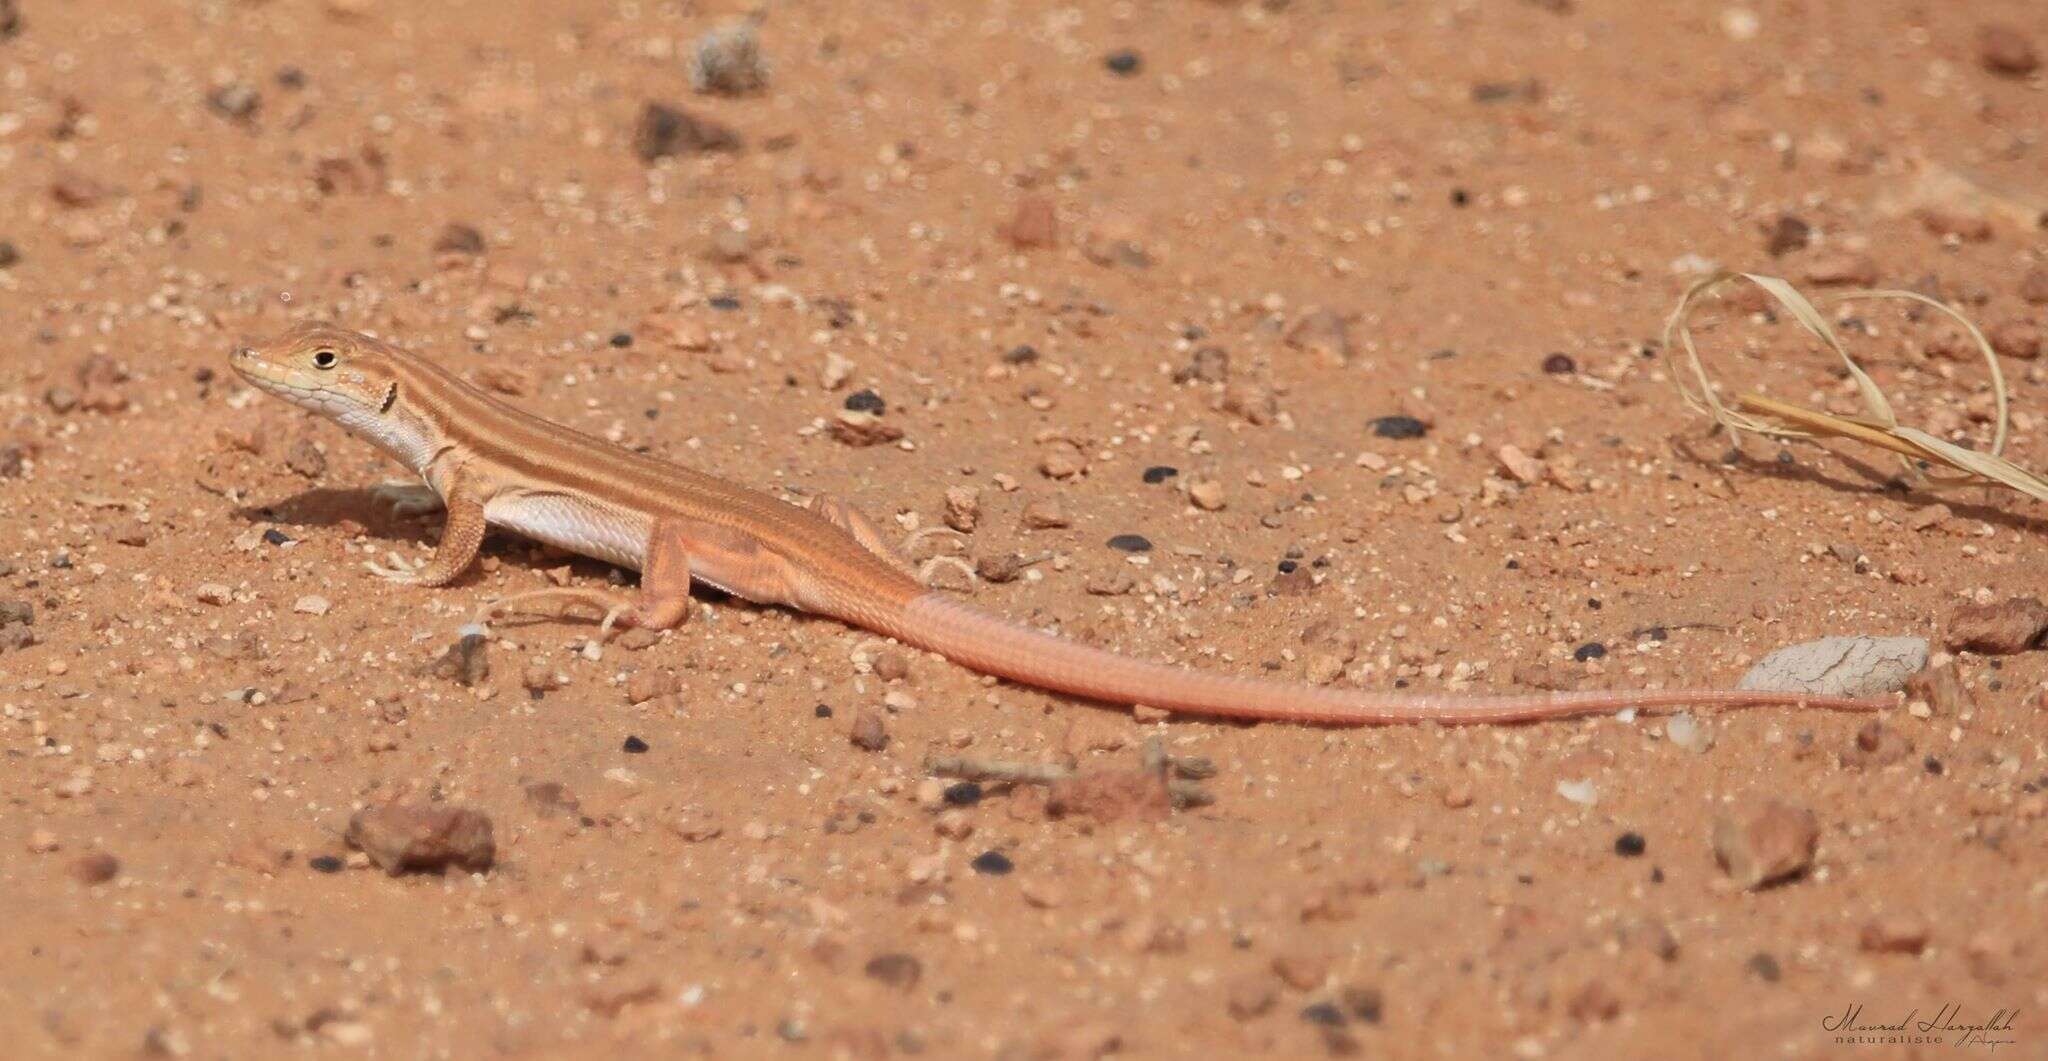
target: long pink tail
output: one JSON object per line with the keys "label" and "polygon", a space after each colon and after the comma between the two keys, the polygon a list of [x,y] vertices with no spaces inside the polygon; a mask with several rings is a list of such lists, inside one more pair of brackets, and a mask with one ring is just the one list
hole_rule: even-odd
{"label": "long pink tail", "polygon": [[1407,694],[1335,689],[1230,676],[1139,660],[1034,631],[940,595],[927,593],[905,603],[896,620],[879,623],[877,630],[976,670],[1034,686],[1108,702],[1136,704],[1203,716],[1334,724],[1395,724],[1431,721],[1450,725],[1521,722],[1612,712],[1631,707],[1650,708],[1696,705],[1750,706],[1775,705],[1866,711],[1887,706],[1875,700],[1790,693],[1714,690],[1581,692],[1507,695]]}

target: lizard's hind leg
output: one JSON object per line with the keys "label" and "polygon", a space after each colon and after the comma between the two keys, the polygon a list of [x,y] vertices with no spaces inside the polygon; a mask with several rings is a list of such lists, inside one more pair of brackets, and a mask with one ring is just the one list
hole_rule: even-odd
{"label": "lizard's hind leg", "polygon": [[690,562],[683,529],[664,521],[657,521],[648,541],[639,594],[633,600],[612,591],[571,587],[557,587],[524,592],[489,602],[475,620],[480,623],[512,606],[554,599],[594,607],[602,613],[601,635],[607,635],[616,627],[662,630],[679,626],[689,617]]}
{"label": "lizard's hind leg", "polygon": [[848,533],[863,547],[906,574],[916,577],[916,571],[895,545],[887,541],[877,525],[856,509],[834,496],[826,494],[816,494],[808,500],[805,507]]}

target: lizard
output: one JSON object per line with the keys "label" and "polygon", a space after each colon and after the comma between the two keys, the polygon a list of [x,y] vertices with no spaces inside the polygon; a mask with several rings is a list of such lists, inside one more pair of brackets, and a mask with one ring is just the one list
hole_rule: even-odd
{"label": "lizard", "polygon": [[1370,691],[1246,677],[1147,661],[1020,625],[924,586],[872,521],[832,495],[816,494],[801,505],[583,433],[522,410],[421,356],[379,338],[320,322],[303,322],[267,343],[233,349],[230,366],[253,387],[338,423],[417,474],[423,484],[396,498],[396,508],[412,513],[446,510],[444,530],[430,559],[418,566],[366,564],[377,576],[425,587],[446,587],[472,566],[489,526],[639,572],[637,595],[566,586],[507,596],[486,605],[485,615],[548,598],[602,610],[605,636],[616,627],[675,628],[690,616],[692,583],[702,583],[746,600],[824,616],[940,655],[975,671],[1071,696],[1195,716],[1319,724],[1474,723],[1525,722],[1643,708],[1775,705],[1870,711],[1885,704],[1869,699],[1764,691],[1712,690],[1593,691],[1487,694]]}

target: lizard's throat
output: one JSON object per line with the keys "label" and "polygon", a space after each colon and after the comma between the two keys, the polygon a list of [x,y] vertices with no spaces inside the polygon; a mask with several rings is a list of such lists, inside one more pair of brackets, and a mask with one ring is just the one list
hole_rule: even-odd
{"label": "lizard's throat", "polygon": [[383,409],[374,410],[366,408],[352,409],[337,417],[337,421],[347,430],[373,444],[414,471],[422,472],[440,446],[433,428],[403,403],[387,401]]}

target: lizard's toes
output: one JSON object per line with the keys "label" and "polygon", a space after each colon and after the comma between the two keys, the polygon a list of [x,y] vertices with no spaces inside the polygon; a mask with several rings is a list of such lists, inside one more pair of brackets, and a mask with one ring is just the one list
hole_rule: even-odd
{"label": "lizard's toes", "polygon": [[373,561],[365,561],[362,566],[374,575],[395,582],[408,584],[417,582],[418,578],[416,572],[410,569],[404,560],[395,554],[386,554],[390,566],[381,565]]}
{"label": "lizard's toes", "polygon": [[372,488],[371,492],[374,499],[388,506],[393,515],[403,517],[432,513],[442,510],[445,506],[442,498],[430,488],[420,484],[404,483],[384,483]]}

